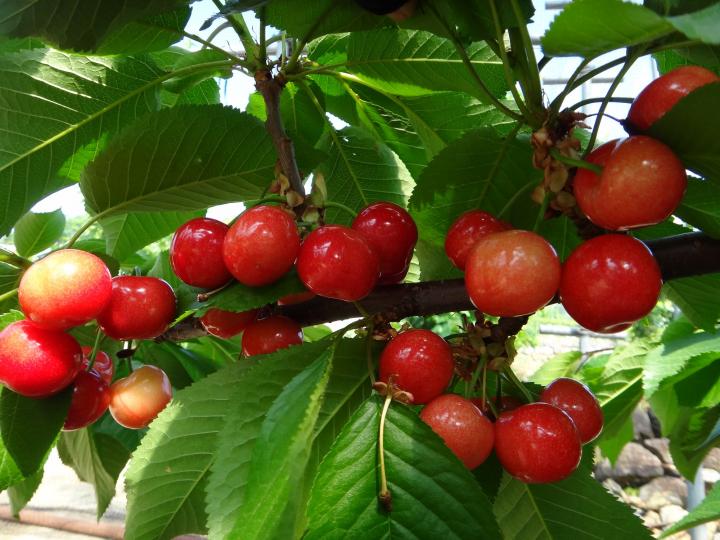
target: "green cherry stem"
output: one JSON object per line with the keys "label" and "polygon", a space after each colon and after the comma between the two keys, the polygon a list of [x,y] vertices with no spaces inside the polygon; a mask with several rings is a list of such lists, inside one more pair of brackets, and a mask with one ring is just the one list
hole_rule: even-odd
{"label": "green cherry stem", "polygon": [[528,403],[533,403],[534,399],[532,395],[525,386],[517,377],[510,366],[506,366],[503,371],[503,372],[511,383],[521,392]]}
{"label": "green cherry stem", "polygon": [[599,176],[602,172],[603,168],[600,166],[581,159],[576,159],[562,154],[557,148],[553,147],[550,151],[551,156],[558,161],[570,166],[590,170]]}
{"label": "green cherry stem", "polygon": [[537,232],[544,219],[550,200],[551,196],[551,192],[547,191],[544,196],[537,215],[533,228],[533,232]]}
{"label": "green cherry stem", "polygon": [[11,298],[17,295],[18,291],[18,287],[2,294],[0,294],[0,302],[2,302]]}
{"label": "green cherry stem", "polygon": [[366,356],[369,378],[372,385],[374,385],[376,381],[375,374],[375,367],[373,359],[373,336],[374,324],[371,320],[367,327],[366,348]]}
{"label": "green cherry stem", "polygon": [[378,452],[380,471],[380,489],[378,498],[384,509],[389,513],[392,508],[392,497],[388,488],[385,462],[384,447],[384,434],[385,422],[388,410],[392,401],[392,394],[389,390],[385,398],[381,414],[378,439]]}
{"label": "green cherry stem", "polygon": [[88,361],[87,371],[91,370],[94,364],[100,344],[102,341],[104,336],[100,328],[98,328],[96,334],[95,340]]}
{"label": "green cherry stem", "polygon": [[352,209],[344,204],[332,201],[325,201],[324,206],[326,208],[336,208],[342,210],[350,215],[354,218],[357,217],[357,212]]}

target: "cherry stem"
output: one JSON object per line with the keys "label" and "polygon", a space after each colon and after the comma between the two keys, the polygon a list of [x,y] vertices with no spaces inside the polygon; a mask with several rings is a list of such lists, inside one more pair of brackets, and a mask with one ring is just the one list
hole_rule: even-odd
{"label": "cherry stem", "polygon": [[366,339],[366,355],[369,378],[370,378],[371,385],[374,385],[376,381],[375,376],[375,368],[373,360],[373,350],[372,352],[373,339],[374,323],[371,321],[367,328],[368,333]]}
{"label": "cherry stem", "polygon": [[380,484],[381,482],[378,499],[387,512],[391,511],[391,494],[388,488],[384,452],[384,434],[385,422],[388,410],[392,401],[392,393],[389,388],[387,394],[386,394],[380,419],[379,434],[378,442],[379,448]]}
{"label": "cherry stem", "polygon": [[357,216],[357,212],[344,204],[332,201],[327,201],[323,204],[325,208],[336,208],[344,211],[352,216],[353,218]]}
{"label": "cherry stem", "polygon": [[[582,100],[569,107],[569,111],[570,110],[574,111],[587,105],[598,103],[602,103],[605,99],[604,97],[601,98],[590,98]],[[629,97],[612,97],[609,102],[630,104],[634,102],[635,98]]]}
{"label": "cherry stem", "polygon": [[369,318],[371,317],[367,310],[358,302],[354,300],[353,304],[356,308],[359,313],[365,318]]}
{"label": "cherry stem", "polygon": [[483,410],[488,404],[487,395],[486,385],[487,387],[487,364],[486,360],[483,364],[482,371],[481,394],[481,402],[483,406]]}
{"label": "cherry stem", "polygon": [[281,195],[268,195],[257,199],[244,202],[245,207],[248,208],[256,206],[262,204],[273,202],[282,203],[286,203],[287,199]]}
{"label": "cherry stem", "polygon": [[18,287],[0,295],[0,302],[2,302],[11,298],[17,295],[18,291]]}
{"label": "cherry stem", "polygon": [[551,192],[547,191],[544,196],[537,215],[536,220],[533,227],[533,232],[537,232],[541,224],[544,219],[549,203],[551,196]]}
{"label": "cherry stem", "polygon": [[33,264],[30,260],[20,256],[10,251],[0,248],[0,262],[13,266],[19,269],[23,270],[31,266]]}
{"label": "cherry stem", "polygon": [[517,377],[510,366],[506,366],[503,371],[503,372],[507,377],[509,381],[513,383],[514,386],[521,392],[528,403],[533,403],[534,399],[532,395],[521,381]]}
{"label": "cherry stem", "polygon": [[550,155],[556,160],[570,166],[586,169],[591,171],[598,175],[602,174],[603,168],[600,166],[581,159],[572,158],[561,153],[558,149],[553,147],[554,148],[550,148]]}
{"label": "cherry stem", "polygon": [[198,302],[205,302],[211,297],[217,294],[227,288],[234,281],[229,281],[229,282],[215,289],[202,293],[198,293],[197,298],[196,298]]}
{"label": "cherry stem", "polygon": [[88,361],[87,371],[90,371],[94,365],[99,346],[103,339],[103,335],[102,331],[98,327],[96,334],[95,340]]}

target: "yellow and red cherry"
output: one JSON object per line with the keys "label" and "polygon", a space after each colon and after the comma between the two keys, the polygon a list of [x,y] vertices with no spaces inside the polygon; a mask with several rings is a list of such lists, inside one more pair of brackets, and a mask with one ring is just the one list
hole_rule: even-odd
{"label": "yellow and red cherry", "polygon": [[172,398],[172,388],[169,380],[165,372],[156,366],[145,365],[133,371],[128,377],[117,380],[111,385],[109,410],[116,422],[129,429],[138,429],[146,427],[165,408]]}

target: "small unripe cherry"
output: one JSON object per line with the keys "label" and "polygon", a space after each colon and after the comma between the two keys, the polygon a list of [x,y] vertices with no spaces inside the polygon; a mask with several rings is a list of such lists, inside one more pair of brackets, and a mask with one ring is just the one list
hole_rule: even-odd
{"label": "small unripe cherry", "polygon": [[170,260],[174,273],[184,282],[192,286],[207,289],[216,289],[231,280],[232,276],[225,266],[223,258],[223,243],[229,228],[226,224],[212,218],[196,218],[187,222],[177,229],[173,237],[170,249]]}
{"label": "small unripe cherry", "polygon": [[463,463],[469,469],[474,469],[486,460],[493,448],[494,438],[494,426],[474,403],[455,394],[445,394],[437,397],[428,403],[420,413],[420,418],[434,430],[444,441],[447,446]]}
{"label": "small unripe cherry", "polygon": [[[102,351],[98,350],[96,354],[92,369],[96,371],[107,384],[111,384],[115,371],[114,363],[108,354]],[[92,352],[92,347],[86,346],[82,346],[82,353],[83,357],[82,360],[81,369],[87,371],[89,363],[89,358]]]}
{"label": "small unripe cherry", "polygon": [[110,402],[110,389],[108,384],[94,368],[89,371],[81,370],[75,379],[72,398],[63,429],[69,431],[85,427],[97,421],[107,410]]}
{"label": "small unripe cherry", "polygon": [[393,378],[393,383],[400,389],[413,395],[413,404],[425,404],[443,393],[451,381],[454,370],[454,362],[451,349],[448,343],[438,335],[428,330],[420,329],[411,329],[397,335],[386,346],[381,355],[379,363],[379,377],[380,381],[387,383]]}
{"label": "small unripe cherry", "polygon": [[603,425],[603,415],[602,410],[597,400],[588,387],[578,381],[567,378],[559,378],[548,385],[541,394],[539,400],[555,406],[566,412],[572,419],[578,431],[582,443],[585,444],[595,439],[601,432]]}
{"label": "small unripe cherry", "polygon": [[139,429],[147,426],[165,408],[172,398],[172,389],[169,379],[163,370],[155,366],[145,365],[133,371],[128,377],[117,380],[110,388],[111,398],[109,408],[111,414],[117,423],[129,429]]}
{"label": "small unripe cherry", "polygon": [[496,218],[488,212],[477,210],[470,210],[459,216],[451,226],[446,236],[445,243],[445,251],[448,257],[454,265],[461,270],[465,269],[467,259],[472,248],[478,240],[486,235],[511,229],[510,225]]}
{"label": "small unripe cherry", "polygon": [[201,324],[209,334],[222,338],[228,339],[238,334],[244,330],[257,319],[258,309],[241,312],[235,312],[223,310],[215,308],[211,308],[200,319]]}
{"label": "small unripe cherry", "polygon": [[288,347],[301,344],[303,339],[303,333],[300,325],[288,317],[280,316],[272,316],[267,318],[255,321],[246,328],[242,337],[242,354],[247,357],[264,354],[269,354]]}

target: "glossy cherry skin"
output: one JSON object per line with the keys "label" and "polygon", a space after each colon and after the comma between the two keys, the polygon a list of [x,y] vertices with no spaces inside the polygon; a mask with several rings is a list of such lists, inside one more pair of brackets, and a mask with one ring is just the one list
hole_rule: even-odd
{"label": "glossy cherry skin", "polygon": [[357,301],[368,295],[375,286],[378,280],[380,269],[378,256],[361,233],[348,227],[332,225],[318,228],[305,238],[299,253],[297,264],[298,275],[305,286],[317,295],[347,301]]}
{"label": "glossy cherry skin", "polygon": [[558,378],[545,388],[541,394],[539,400],[555,406],[566,412],[572,419],[578,431],[582,443],[585,444],[595,439],[601,432],[603,425],[603,415],[602,410],[597,400],[587,386],[578,381],[567,378]]}
{"label": "glossy cherry skin", "polygon": [[105,263],[95,255],[84,251],[72,249],[65,249],[51,253],[31,266],[22,277],[18,291],[18,297],[21,308],[28,319],[45,328],[63,330],[83,324],[95,318],[107,306],[111,293],[111,275]]}
{"label": "glossy cherry skin", "polygon": [[264,354],[269,354],[288,347],[301,344],[303,339],[302,327],[293,320],[283,316],[272,316],[255,322],[248,326],[242,335],[242,354],[247,357]]}
{"label": "glossy cherry skin", "polygon": [[391,375],[395,384],[401,389],[413,395],[413,404],[425,404],[436,398],[444,392],[451,380],[454,370],[454,362],[450,346],[444,339],[429,330],[419,329],[411,329],[399,334],[387,344],[381,355],[379,365],[379,377],[382,382],[388,382]]}
{"label": "glossy cherry skin", "polygon": [[[96,371],[107,384],[111,384],[115,371],[114,363],[108,354],[102,351],[98,350],[96,354],[92,369]],[[87,371],[89,363],[89,357],[92,351],[92,347],[86,346],[82,346],[82,360],[81,369]]]}
{"label": "glossy cherry skin", "polygon": [[220,287],[229,281],[233,277],[225,266],[223,255],[223,243],[229,228],[226,224],[211,218],[195,218],[182,225],[174,234],[170,248],[170,260],[173,271],[181,280],[191,286],[208,289],[214,289]]}
{"label": "glossy cherry skin", "polygon": [[204,315],[200,319],[202,325],[209,334],[225,339],[230,338],[240,333],[244,330],[257,319],[258,310],[253,310],[242,312],[233,312],[212,308]]}
{"label": "glossy cherry skin", "polygon": [[289,270],[295,262],[300,248],[300,236],[295,222],[289,213],[277,207],[261,205],[247,210],[239,216],[226,235],[223,247],[223,257],[227,268],[238,281],[249,286],[261,286],[275,282]]}
{"label": "glossy cherry skin", "polygon": [[608,234],[586,241],[573,251],[563,265],[560,293],[561,302],[570,316],[584,327],[595,332],[610,333],[622,331],[650,312],[657,302],[662,285],[662,278],[658,264],[649,249],[640,241],[626,235]]}
{"label": "glossy cherry skin", "polygon": [[498,219],[486,212],[478,210],[472,210],[462,214],[451,226],[446,236],[445,243],[445,251],[448,257],[454,265],[461,270],[465,270],[467,259],[472,248],[478,240],[486,235],[511,229],[510,225]]}
{"label": "glossy cherry skin", "polygon": [[67,431],[83,428],[97,421],[107,410],[110,403],[110,386],[94,368],[89,371],[81,370],[75,379],[73,393],[70,407],[63,428]]}
{"label": "glossy cherry skin", "polygon": [[305,302],[313,298],[317,295],[309,290],[304,292],[290,294],[280,298],[277,302],[279,306],[286,305],[292,305]]}
{"label": "glossy cherry skin", "polygon": [[166,406],[172,398],[172,388],[169,380],[164,371],[157,367],[149,365],[145,365],[133,371],[128,377],[116,381],[110,388],[110,401],[109,410],[116,422],[129,429],[139,429],[147,426]]}
{"label": "glossy cherry skin", "polygon": [[500,415],[495,424],[495,451],[503,467],[509,474],[526,483],[547,483],[559,481],[569,476],[578,466],[581,456],[581,441],[577,430],[571,418],[561,409],[546,403],[532,403]]}
{"label": "glossy cherry skin", "polygon": [[635,99],[629,111],[628,122],[634,128],[642,131],[646,130],[658,120],[680,100],[694,90],[707,84],[720,81],[719,77],[714,73],[702,67],[696,66],[682,66],[669,72],[650,83]]}
{"label": "glossy cherry skin", "polygon": [[544,306],[555,296],[560,280],[560,263],[553,247],[543,237],[528,231],[513,230],[491,234],[480,238],[473,248],[468,258],[465,274],[465,284],[472,303],[481,311],[489,315],[510,317],[531,314]]}
{"label": "glossy cherry skin", "polygon": [[82,357],[80,345],[72,336],[63,332],[43,328],[26,319],[12,323],[0,332],[0,381],[13,391],[24,396],[36,398],[48,397],[67,387],[75,378],[80,369]]}
{"label": "glossy cherry skin", "polygon": [[469,469],[474,469],[485,461],[493,449],[494,439],[494,427],[491,421],[471,401],[454,394],[445,394],[437,397],[428,403],[420,413],[420,418],[432,428],[434,432],[440,436],[448,447],[463,463]]}
{"label": "glossy cherry skin", "polygon": [[163,333],[174,318],[176,306],[176,298],[170,285],[165,281],[154,277],[136,276],[118,276],[113,279],[111,300],[97,319],[101,328],[106,335],[117,340],[146,339],[152,339]]}
{"label": "glossy cherry skin", "polygon": [[687,178],[684,166],[671,149],[659,141],[645,136],[634,136],[628,138],[609,142],[595,150],[588,157],[588,161],[603,166],[602,174],[598,175],[587,169],[579,169],[574,180],[574,191],[579,207],[594,224],[609,230],[624,230],[659,223],[668,217],[678,207],[687,186]]}
{"label": "glossy cherry skin", "polygon": [[380,264],[379,284],[389,284],[402,282],[406,275],[412,258],[413,251],[418,239],[418,232],[416,224],[408,212],[398,205],[388,202],[380,202],[369,205],[360,211],[350,227],[362,233],[367,241],[378,256]]}

